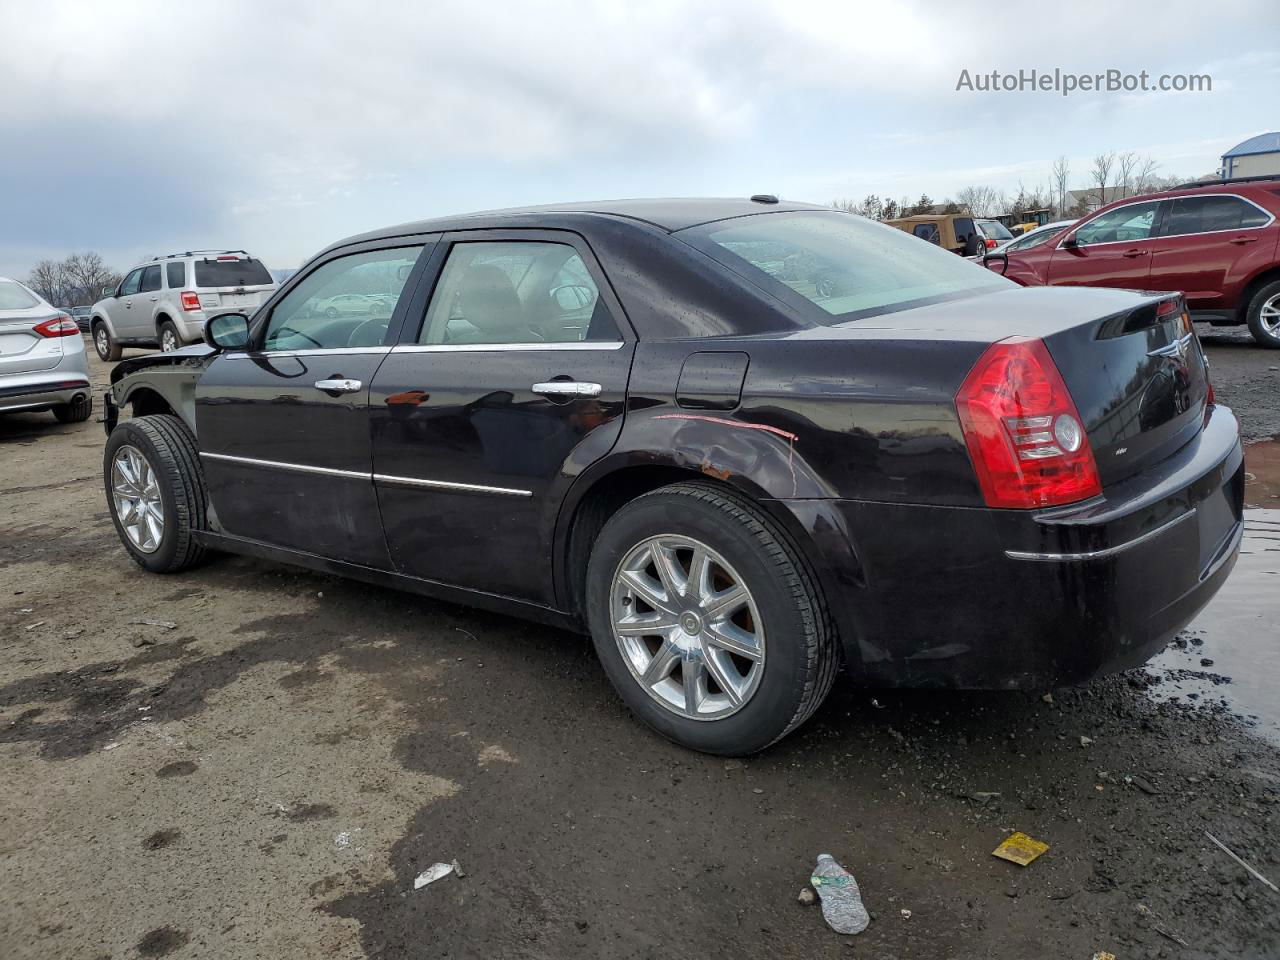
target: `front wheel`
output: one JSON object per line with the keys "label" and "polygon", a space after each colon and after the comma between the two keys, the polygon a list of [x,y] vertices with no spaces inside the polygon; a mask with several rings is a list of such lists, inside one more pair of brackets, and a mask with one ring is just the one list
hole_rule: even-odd
{"label": "front wheel", "polygon": [[1247,318],[1248,327],[1253,337],[1260,345],[1274,349],[1280,349],[1280,279],[1266,284],[1256,292],[1248,307]]}
{"label": "front wheel", "polygon": [[206,550],[196,542],[192,532],[206,528],[206,494],[195,439],[181,419],[170,415],[151,415],[122,421],[110,434],[104,452],[104,481],[109,509],[120,540],[135,562],[153,573],[175,573],[193,566],[203,560]]}
{"label": "front wheel", "polygon": [[634,714],[662,735],[692,749],[723,755],[744,755],[763,749],[801,725],[823,701],[833,683],[838,660],[833,629],[819,587],[785,534],[759,509],[729,490],[693,481],[662,488],[628,503],[605,524],[592,551],[587,574],[587,610],[594,646],[611,681]]}

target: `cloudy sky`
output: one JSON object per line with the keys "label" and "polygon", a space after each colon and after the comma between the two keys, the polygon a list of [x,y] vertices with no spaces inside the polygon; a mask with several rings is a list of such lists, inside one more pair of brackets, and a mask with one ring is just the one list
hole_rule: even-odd
{"label": "cloudy sky", "polygon": [[[370,228],[452,212],[569,199],[670,195],[742,195],[764,191],[815,202],[866,195],[942,197],[972,183],[1008,189],[1045,182],[1055,156],[1069,157],[1075,186],[1086,186],[1090,156],[1111,149],[1152,155],[1161,173],[1194,176],[1214,170],[1221,152],[1252,134],[1280,128],[1280,22],[1272,0],[1003,4],[773,0],[438,2],[99,2],[1,0],[0,31],[0,274],[24,276],[35,259],[95,248],[121,269],[142,256],[193,247],[246,247],[275,268],[295,267],[332,240]],[[1211,74],[1210,93],[974,93],[955,90],[960,73],[1034,68],[1089,73],[1108,70]]]}

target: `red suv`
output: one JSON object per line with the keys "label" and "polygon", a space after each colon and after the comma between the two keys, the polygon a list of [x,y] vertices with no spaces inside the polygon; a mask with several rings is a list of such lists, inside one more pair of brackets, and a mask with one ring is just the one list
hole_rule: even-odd
{"label": "red suv", "polygon": [[1194,320],[1225,326],[1247,323],[1255,339],[1264,346],[1280,349],[1280,176],[1189,185],[1165,192],[1120,200],[1098,210],[1046,244],[987,259],[987,266],[1024,285],[1088,285],[1184,293]]}

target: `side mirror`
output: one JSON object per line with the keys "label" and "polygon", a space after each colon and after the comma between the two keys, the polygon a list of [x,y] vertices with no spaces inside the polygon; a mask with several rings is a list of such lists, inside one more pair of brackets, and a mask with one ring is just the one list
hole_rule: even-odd
{"label": "side mirror", "polygon": [[102,288],[101,293],[102,298],[111,298],[116,296],[118,288],[116,286],[108,285]]}
{"label": "side mirror", "polygon": [[203,338],[206,344],[216,349],[245,349],[249,342],[249,317],[240,313],[225,313],[211,317],[206,321],[203,331]]}
{"label": "side mirror", "polygon": [[1074,234],[1064,239],[1061,244],[1062,248],[1067,249],[1074,249],[1080,246]]}
{"label": "side mirror", "polygon": [[1003,276],[1007,273],[1009,262],[1009,257],[1007,252],[993,253],[989,251],[983,254],[982,259],[983,266],[989,269],[996,270],[989,265],[994,261],[1001,261],[1001,266],[998,272]]}

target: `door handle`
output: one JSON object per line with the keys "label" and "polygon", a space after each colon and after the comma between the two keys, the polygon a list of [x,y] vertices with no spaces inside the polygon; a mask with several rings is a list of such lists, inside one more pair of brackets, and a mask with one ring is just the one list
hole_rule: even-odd
{"label": "door handle", "polygon": [[362,386],[361,381],[353,379],[335,378],[316,381],[314,385],[316,389],[329,393],[338,394],[352,393],[360,390]]}
{"label": "door handle", "polygon": [[1237,237],[1231,239],[1229,242],[1233,244],[1240,245],[1257,242],[1258,237]]}
{"label": "door handle", "polygon": [[1124,252],[1123,256],[1127,258],[1134,258],[1145,255],[1147,251],[1143,249],[1131,249]]}
{"label": "door handle", "polygon": [[598,383],[565,380],[534,383],[531,388],[533,393],[549,397],[564,398],[585,398],[598,397],[602,391],[602,385]]}

